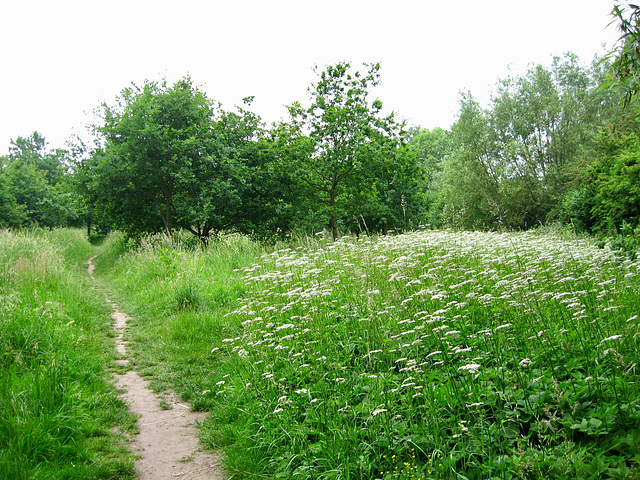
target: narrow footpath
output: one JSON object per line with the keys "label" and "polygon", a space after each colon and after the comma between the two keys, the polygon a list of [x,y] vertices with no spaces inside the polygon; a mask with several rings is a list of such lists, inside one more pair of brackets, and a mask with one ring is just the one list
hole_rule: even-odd
{"label": "narrow footpath", "polygon": [[[196,423],[206,417],[206,413],[192,411],[189,405],[181,401],[171,392],[164,392],[162,399],[149,388],[149,383],[136,372],[132,367],[124,374],[115,375],[115,384],[124,392],[122,396],[128,403],[132,412],[139,415],[138,423],[139,433],[131,441],[132,452],[140,457],[136,464],[140,480],[186,479],[191,480],[226,480],[230,478],[220,466],[220,458],[218,454],[204,452],[198,440]],[[114,327],[117,333],[116,348],[120,355],[119,364],[127,366],[127,342],[123,339],[129,317],[118,309],[117,305],[107,298],[107,302],[113,307]],[[88,273],[94,281],[94,274],[93,256],[88,262]]]}

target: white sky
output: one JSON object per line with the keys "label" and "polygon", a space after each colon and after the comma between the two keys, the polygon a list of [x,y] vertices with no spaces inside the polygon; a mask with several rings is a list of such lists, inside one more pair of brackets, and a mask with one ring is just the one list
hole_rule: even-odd
{"label": "white sky", "polygon": [[307,89],[314,80],[313,65],[323,66],[345,60],[356,64],[381,61],[381,84],[372,94],[382,100],[386,109],[394,111],[410,125],[449,128],[458,111],[458,92],[468,90],[481,99],[487,99],[497,80],[512,71],[522,74],[530,63],[549,65],[553,56],[572,50],[586,63],[613,45],[618,35],[610,14],[614,0],[373,0],[100,0],[4,0],[0,6],[0,155],[7,153],[11,139],[38,131],[46,137],[51,148],[62,148],[71,134],[82,134],[93,110],[104,101],[113,105],[119,92],[130,84],[165,78],[171,83],[187,74],[225,109],[232,109],[244,96],[255,95],[252,110],[269,123],[287,117],[285,106],[297,100],[308,105]]}

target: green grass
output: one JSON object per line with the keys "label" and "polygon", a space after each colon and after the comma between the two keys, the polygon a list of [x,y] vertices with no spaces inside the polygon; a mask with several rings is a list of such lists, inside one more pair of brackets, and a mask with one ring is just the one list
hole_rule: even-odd
{"label": "green grass", "polygon": [[113,365],[113,340],[109,338],[111,331],[110,311],[102,295],[88,284],[85,272],[77,268],[86,261],[90,248],[79,232],[71,230],[50,232],[39,231],[18,233],[0,232],[0,478],[13,480],[28,479],[125,479],[134,477],[132,456],[128,453],[122,436],[111,431],[111,427],[130,428],[134,420],[108,380],[107,366]]}
{"label": "green grass", "polygon": [[211,376],[211,342],[218,342],[236,328],[223,317],[245,292],[245,286],[238,269],[250,264],[263,253],[261,247],[242,236],[225,236],[211,242],[206,248],[172,243],[163,236],[145,237],[138,246],[133,247],[117,234],[107,238],[102,253],[95,260],[97,273],[110,285],[113,297],[132,318],[126,340],[132,342],[135,363],[139,373],[148,377],[154,389],[159,390],[172,387],[198,410],[210,408],[213,402],[202,395],[202,380]]}
{"label": "green grass", "polygon": [[591,245],[588,241],[532,232],[501,234],[444,231],[416,233],[378,239],[343,239],[333,244],[320,238],[265,253],[242,237],[225,237],[205,249],[175,248],[160,238],[150,239],[118,260],[108,277],[125,309],[137,318],[132,335],[138,365],[154,379],[156,388],[174,387],[197,407],[212,412],[202,440],[226,451],[228,468],[239,478],[437,478],[445,479],[640,478],[640,384],[638,380],[640,264]]}

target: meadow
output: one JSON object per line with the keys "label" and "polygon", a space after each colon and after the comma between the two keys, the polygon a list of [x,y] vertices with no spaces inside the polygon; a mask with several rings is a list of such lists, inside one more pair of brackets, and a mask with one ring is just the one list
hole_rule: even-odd
{"label": "meadow", "polygon": [[225,451],[228,470],[237,478],[382,479],[640,478],[640,385],[638,381],[639,263],[586,240],[548,232],[502,233],[426,231],[379,238],[302,238],[267,250],[237,234],[213,239],[207,247],[189,246],[160,237],[143,239],[141,245],[127,248],[123,238],[112,235],[97,260],[98,270],[135,322],[129,333],[138,370],[151,378],[156,389],[175,387],[195,408],[212,412],[202,431],[203,442]]}
{"label": "meadow", "polygon": [[0,230],[0,479],[15,480],[84,479],[134,479],[133,457],[127,450],[124,432],[134,433],[135,417],[130,414],[109,380],[115,357],[109,308],[102,293],[91,287],[86,274],[86,261],[93,249],[78,230],[56,230],[13,233]]}

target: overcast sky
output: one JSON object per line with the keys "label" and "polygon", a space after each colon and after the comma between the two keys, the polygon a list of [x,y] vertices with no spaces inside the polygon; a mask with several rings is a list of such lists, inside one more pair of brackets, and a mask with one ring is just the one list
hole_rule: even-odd
{"label": "overcast sky", "polygon": [[498,78],[503,78],[510,72],[523,73],[529,63],[550,64],[552,57],[570,50],[587,63],[613,45],[618,35],[614,25],[609,26],[613,0],[438,0],[222,0],[113,0],[109,1],[29,0],[6,0],[0,6],[0,155],[7,153],[11,139],[38,131],[46,137],[51,148],[62,148],[71,134],[82,134],[93,110],[103,102],[113,104],[118,93],[130,84],[165,78],[171,83],[187,74],[225,109],[231,109],[246,96],[256,96],[252,109],[268,123],[287,117],[285,106],[297,100],[308,105],[307,89],[316,77],[312,69],[345,60],[353,64],[381,61],[381,85],[372,93],[411,125],[448,128],[458,112],[458,92],[469,90],[481,100],[489,97]]}

